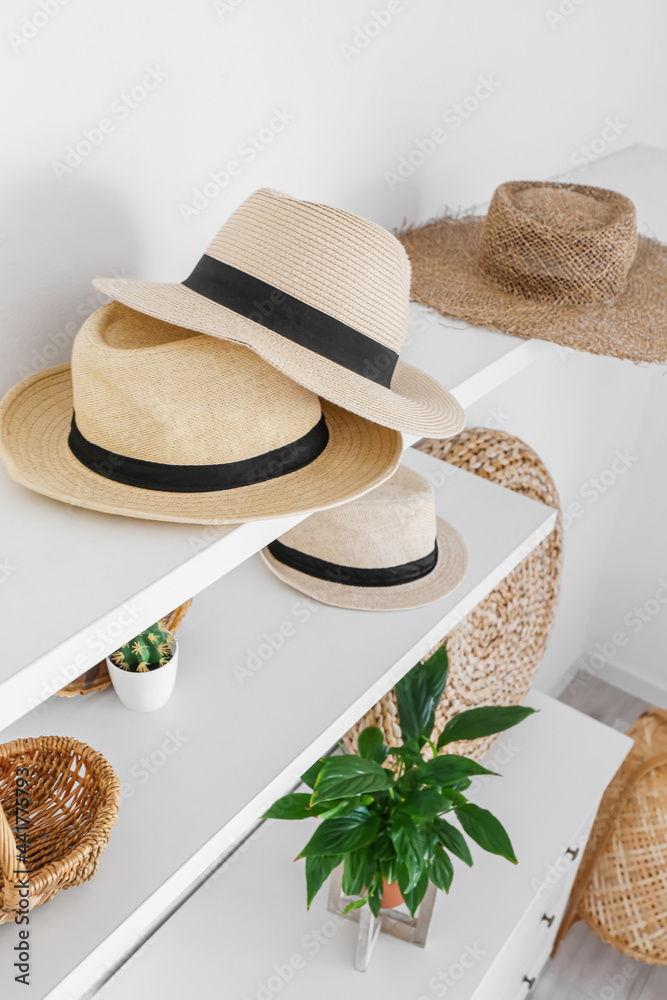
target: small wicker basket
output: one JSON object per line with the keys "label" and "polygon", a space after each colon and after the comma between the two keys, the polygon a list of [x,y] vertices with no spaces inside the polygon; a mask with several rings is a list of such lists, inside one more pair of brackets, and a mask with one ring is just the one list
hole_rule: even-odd
{"label": "small wicker basket", "polygon": [[91,878],[97,869],[100,855],[105,849],[118,812],[120,783],[112,767],[103,755],[85,744],[70,738],[53,736],[16,740],[0,745],[0,923],[13,920],[20,907],[25,907],[18,883],[27,877],[30,909],[49,901],[61,890],[81,884]]}

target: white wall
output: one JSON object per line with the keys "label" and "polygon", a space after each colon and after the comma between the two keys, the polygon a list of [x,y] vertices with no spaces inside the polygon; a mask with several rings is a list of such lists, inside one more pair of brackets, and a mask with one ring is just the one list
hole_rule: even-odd
{"label": "white wall", "polygon": [[[248,193],[262,184],[359,212],[390,227],[489,198],[496,184],[508,178],[561,176],[591,157],[638,142],[667,146],[662,46],[667,26],[667,7],[658,0],[511,0],[397,0],[314,2],[310,0],[94,0],[4,0],[2,86],[12,101],[5,107],[0,250],[3,309],[1,390],[33,370],[67,359],[80,320],[102,302],[89,287],[92,276],[116,272],[152,279],[180,280],[188,274],[222,221]],[[631,445],[640,422],[645,385],[640,370],[618,362],[545,353],[545,361],[519,376],[470,414],[471,423],[484,422],[500,400],[511,415],[504,426],[533,445],[552,469],[565,502],[575,496],[587,478],[608,465],[616,449]],[[622,491],[617,489],[570,527],[562,610],[540,682],[548,688],[574,660],[586,642],[595,590]],[[236,174],[193,201],[205,184],[234,160]],[[433,152],[412,173],[403,159],[420,145]],[[86,140],[86,129],[97,143],[79,162],[65,151]],[[389,5],[394,12],[381,28],[362,29]],[[258,134],[267,142],[253,157],[247,139]],[[427,141],[436,128],[439,143]]]}

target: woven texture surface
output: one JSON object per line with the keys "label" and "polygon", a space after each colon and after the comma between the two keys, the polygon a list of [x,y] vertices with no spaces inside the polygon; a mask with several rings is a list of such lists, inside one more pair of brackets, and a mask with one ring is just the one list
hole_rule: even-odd
{"label": "woven texture surface", "polygon": [[[373,222],[331,207],[296,199],[269,189],[260,189],[247,198],[229,218],[206,250],[208,256],[252,275],[352,328],[382,347],[399,354],[409,325],[410,264],[406,252],[394,235]],[[384,426],[420,435],[447,436],[464,427],[464,412],[453,396],[432,377],[399,359],[389,388],[371,379],[387,364],[383,351],[376,356],[371,345],[367,372],[359,374],[286,337],[203,296],[183,284],[157,283],[131,279],[96,278],[95,288],[145,314],[193,330],[247,345],[291,379],[337,405]],[[272,302],[258,304],[272,311]]]}
{"label": "woven texture surface", "polygon": [[[13,920],[19,901],[15,871],[24,871],[12,830],[17,824],[17,795],[26,796],[29,814],[27,867],[29,871],[30,907],[38,906],[53,898],[59,890],[79,885],[91,878],[97,869],[100,855],[106,847],[118,810],[120,785],[114,770],[104,756],[83,743],[64,737],[41,737],[14,741],[0,746],[0,923]],[[22,778],[27,778],[27,790],[21,787]],[[17,772],[17,768],[27,768],[27,772]],[[20,812],[21,823],[25,814]]]}
{"label": "woven texture surface", "polygon": [[[436,733],[440,733],[450,718],[468,708],[489,704],[512,704],[520,702],[527,692],[544,652],[557,605],[562,557],[562,525],[559,517],[555,530],[475,608],[446,638],[450,667],[446,691],[436,713]],[[534,451],[517,438],[503,432],[478,428],[467,430],[448,441],[429,441],[422,443],[421,450],[552,507],[559,508],[559,498],[551,477]],[[356,751],[358,732],[369,725],[381,726],[388,746],[400,745],[401,740],[393,689],[345,735],[346,748]],[[452,744],[450,752],[479,758],[496,739],[492,736],[468,743]]]}
{"label": "woven texture surface", "polygon": [[643,714],[628,732],[636,743],[614,778],[603,798],[572,894],[567,914],[559,931],[558,946],[575,920],[582,919],[601,939],[629,957],[652,964],[667,965],[667,711],[655,709]]}
{"label": "woven texture surface", "polygon": [[438,554],[436,566],[427,576],[397,586],[361,587],[317,578],[281,563],[267,548],[262,550],[263,559],[275,575],[298,590],[326,604],[360,610],[397,610],[418,607],[438,600],[458,586],[467,570],[467,551],[462,538],[452,526],[436,516],[434,491],[430,484],[407,466],[401,465],[395,474],[382,485],[355,501],[315,515],[301,522],[279,539],[286,545],[306,554],[340,566],[359,568],[392,567],[423,558],[432,552],[436,539]]}
{"label": "woven texture surface", "polygon": [[[245,346],[174,328],[113,302],[92,313],[78,332],[73,347],[72,362],[28,377],[8,392],[0,405],[0,449],[10,476],[26,487],[68,503],[110,513],[188,523],[234,523],[319,510],[355,498],[384,481],[396,468],[402,452],[400,435],[327,402],[285,376]],[[107,477],[111,470],[122,476],[124,457],[161,464],[208,465],[231,464],[282,449],[287,452],[318,424],[323,415],[329,432],[327,444],[316,457],[290,472],[242,486],[205,492],[184,492],[139,488]],[[78,425],[85,438],[109,453],[98,473],[77,460],[68,444],[74,406]]]}
{"label": "woven texture surface", "polygon": [[526,338],[534,337],[581,350],[644,362],[667,361],[667,248],[656,240],[637,235],[634,206],[630,200],[613,191],[579,185],[551,183],[515,182],[501,185],[494,194],[487,216],[444,217],[419,228],[406,228],[399,236],[412,262],[412,298],[450,316]]}
{"label": "woven texture surface", "polygon": [[[103,690],[112,685],[105,659],[75,679],[69,684],[55,693],[61,697],[72,697],[80,694],[84,695]],[[190,599],[171,612],[161,620],[163,626],[174,634],[181,625],[189,608],[192,603],[192,599]]]}

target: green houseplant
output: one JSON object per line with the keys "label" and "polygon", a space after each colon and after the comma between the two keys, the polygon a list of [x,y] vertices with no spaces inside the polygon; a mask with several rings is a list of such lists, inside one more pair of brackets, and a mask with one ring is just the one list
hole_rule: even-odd
{"label": "green houseplant", "polygon": [[[279,819],[301,819],[314,816],[323,820],[297,858],[305,858],[308,907],[334,868],[343,863],[343,892],[357,897],[345,911],[368,904],[374,916],[379,916],[384,889],[396,883],[413,918],[430,882],[448,893],[454,872],[451,854],[470,866],[473,860],[463,832],[485,850],[517,863],[509,836],[499,821],[490,812],[467,800],[464,794],[474,776],[495,774],[472,759],[446,752],[447,745],[455,741],[476,739],[510,729],[534,711],[524,706],[484,707],[468,710],[451,719],[435,743],[432,739],[436,708],[445,690],[448,664],[444,645],[424,664],[417,664],[396,687],[396,698],[404,744],[400,747],[386,747],[380,728],[367,726],[358,736],[359,753],[320,759],[301,777],[311,792],[289,794],[277,800],[264,816]],[[444,817],[453,813],[461,829]]]}
{"label": "green houseplant", "polygon": [[125,706],[136,711],[151,711],[163,706],[172,694],[176,678],[178,647],[175,637],[160,623],[156,623],[107,657],[107,665],[114,689]]}

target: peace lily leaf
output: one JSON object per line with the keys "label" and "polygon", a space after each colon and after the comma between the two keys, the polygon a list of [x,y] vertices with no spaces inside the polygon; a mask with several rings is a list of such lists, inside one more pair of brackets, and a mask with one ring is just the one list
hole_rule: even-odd
{"label": "peace lily leaf", "polygon": [[395,850],[392,842],[386,830],[383,830],[379,835],[374,845],[374,854],[376,859],[382,859],[395,857]]}
{"label": "peace lily leaf", "polygon": [[316,780],[325,762],[325,759],[318,759],[301,777],[301,781],[313,790]]}
{"label": "peace lily leaf", "polygon": [[414,668],[396,685],[395,690],[400,725],[404,741],[417,740],[420,746],[427,740],[431,733],[435,716],[435,705],[431,683],[419,664]]}
{"label": "peace lily leaf", "polygon": [[398,861],[399,886],[402,890],[413,887],[422,870],[425,850],[425,845],[418,827],[409,817],[397,813],[391,820],[388,831],[394,847]]}
{"label": "peace lily leaf", "polygon": [[371,759],[367,760],[356,755],[347,755],[327,758],[316,780],[312,797],[312,803],[324,800],[362,794],[388,788],[393,782],[392,772]]}
{"label": "peace lily leaf", "polygon": [[343,910],[341,915],[344,916],[351,911],[359,908],[367,904],[367,898],[365,896],[357,900],[350,902]]}
{"label": "peace lily leaf", "polygon": [[472,803],[468,803],[456,810],[456,814],[465,832],[485,850],[503,857],[514,864],[518,863],[508,835],[499,820],[488,811]]}
{"label": "peace lily leaf", "polygon": [[453,806],[451,799],[436,788],[426,787],[409,793],[399,808],[400,812],[409,815],[416,822],[429,822],[442,812],[450,810]]}
{"label": "peace lily leaf", "polygon": [[379,831],[380,819],[370,813],[366,807],[357,807],[348,813],[324,820],[318,827],[308,843],[300,853],[298,857],[344,854],[369,845],[375,840]]}
{"label": "peace lily leaf", "polygon": [[491,775],[496,773],[485,768],[472,759],[457,755],[451,754],[437,756],[423,764],[419,769],[419,777],[424,784],[449,786],[453,782],[471,775]]}
{"label": "peace lily leaf", "polygon": [[428,871],[426,867],[422,872],[415,887],[407,892],[402,892],[403,897],[412,918],[414,918],[416,911],[426,892],[429,880]]}
{"label": "peace lily leaf", "polygon": [[394,857],[384,858],[380,861],[380,870],[382,877],[386,880],[388,884],[392,884],[397,881],[398,877],[397,866],[397,860],[395,856]]}
{"label": "peace lily leaf", "polygon": [[459,830],[447,821],[441,818],[437,818],[434,822],[433,826],[440,843],[452,853],[469,866],[472,866],[473,860],[468,846],[463,836]]}
{"label": "peace lily leaf", "polygon": [[423,858],[416,862],[413,860],[406,861],[399,858],[396,863],[396,875],[400,890],[403,895],[413,890],[421,877],[424,866]]}
{"label": "peace lily leaf", "polygon": [[[346,812],[359,805],[366,805],[369,803],[363,801],[361,797],[357,796],[349,799],[333,800],[328,800],[314,805],[311,809],[311,815],[315,815],[323,819],[329,818]],[[311,797],[309,795],[309,802]]]}
{"label": "peace lily leaf", "polygon": [[384,738],[382,730],[378,727],[370,726],[364,729],[359,733],[358,740],[358,752],[361,757],[381,763],[385,760],[386,754],[384,747]]}
{"label": "peace lily leaf", "polygon": [[450,888],[454,873],[453,866],[451,860],[444,850],[440,846],[436,848],[435,854],[429,869],[429,877],[436,887],[448,893]]}
{"label": "peace lily leaf", "polygon": [[468,800],[459,792],[453,787],[444,787],[440,789],[441,795],[450,802],[450,809],[443,809],[442,812],[448,811],[452,808],[457,808],[466,804]]}
{"label": "peace lily leaf", "polygon": [[307,818],[316,815],[310,807],[310,795],[306,793],[296,793],[286,795],[278,799],[269,809],[262,818],[285,819],[295,820]]}
{"label": "peace lily leaf", "polygon": [[438,750],[449,743],[460,740],[471,740],[502,732],[516,725],[532,714],[535,710],[525,706],[513,705],[515,706],[487,706],[471,709],[463,712],[450,719],[438,740],[437,744]]}
{"label": "peace lily leaf", "polygon": [[360,895],[365,886],[372,882],[376,874],[377,863],[371,846],[347,853],[345,859],[342,888],[345,895]]}
{"label": "peace lily leaf", "polygon": [[313,900],[318,891],[334,869],[342,862],[343,858],[337,855],[330,855],[328,856],[319,856],[307,857],[305,866],[307,889],[307,907],[310,908]]}
{"label": "peace lily leaf", "polygon": [[368,904],[373,914],[376,918],[379,916],[381,910],[382,888],[378,891],[376,890],[368,895]]}
{"label": "peace lily leaf", "polygon": [[427,677],[429,681],[435,706],[438,706],[442,698],[446,685],[448,673],[448,656],[446,646],[443,644],[422,666],[423,671]]}

